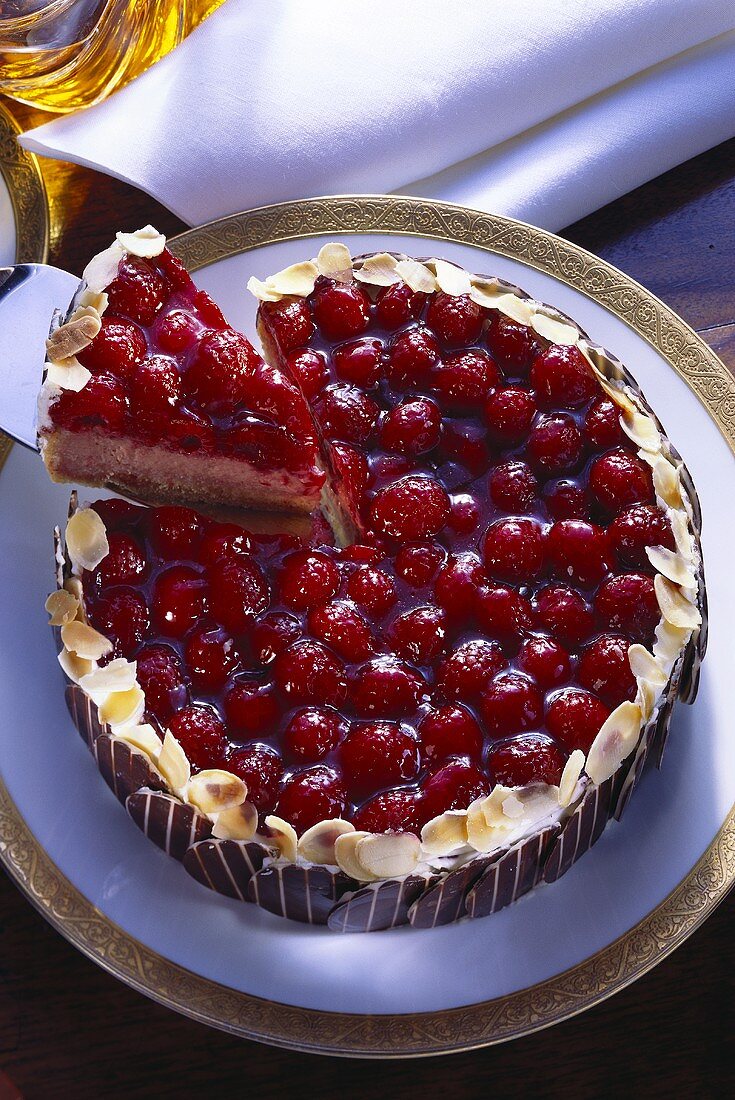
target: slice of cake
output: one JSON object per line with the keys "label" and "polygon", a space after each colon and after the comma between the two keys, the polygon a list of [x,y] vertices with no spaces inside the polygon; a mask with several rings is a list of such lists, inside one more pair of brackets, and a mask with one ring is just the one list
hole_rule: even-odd
{"label": "slice of cake", "polygon": [[114,488],[142,499],[205,502],[225,506],[308,512],[317,507],[323,480],[311,417],[298,388],[278,368],[266,365],[247,339],[229,326],[218,307],[204,291],[197,290],[182,264],[165,248],[165,239],[150,227],[133,234],[118,234],[115,244],[92,260],[66,319],[54,326],[48,341],[48,358],[39,404],[38,433],[40,451],[52,479]]}

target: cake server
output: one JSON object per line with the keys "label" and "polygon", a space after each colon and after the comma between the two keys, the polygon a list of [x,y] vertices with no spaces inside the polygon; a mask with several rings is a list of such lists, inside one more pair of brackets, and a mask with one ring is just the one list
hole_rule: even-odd
{"label": "cake server", "polygon": [[79,283],[79,278],[53,266],[38,264],[21,264],[14,267],[0,268],[0,429],[18,442],[32,449],[37,449],[35,420],[37,397],[45,355],[45,342],[55,310],[66,311]]}

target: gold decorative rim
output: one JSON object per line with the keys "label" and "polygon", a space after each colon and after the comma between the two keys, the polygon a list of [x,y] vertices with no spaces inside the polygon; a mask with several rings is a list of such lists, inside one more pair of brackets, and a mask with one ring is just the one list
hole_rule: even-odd
{"label": "gold decorative rim", "polygon": [[[468,1050],[512,1039],[549,1026],[584,1011],[641,977],[682,943],[702,923],[735,883],[735,806],[714,840],[682,882],[646,917],[617,940],[573,968],[533,986],[483,1003],[426,1013],[362,1015],[317,1011],[266,1000],[228,988],[176,965],[134,939],[97,909],[63,876],[29,830],[0,779],[0,860],[26,896],[54,927],[91,959],[137,990],[194,1019],[244,1037],[302,1051],[360,1057],[414,1057]],[[660,352],[701,401],[735,453],[735,380],[711,349],[670,309],[634,281],[586,251],[547,232],[510,219],[428,200],[377,196],[348,196],[284,203],[232,216],[186,232],[172,242],[173,250],[194,270],[229,256],[278,241],[334,233],[376,233],[421,236],[465,244],[517,260],[579,290],[620,319]]]}
{"label": "gold decorative rim", "polygon": [[46,263],[48,256],[50,229],[49,210],[45,186],[36,156],[22,148],[18,143],[17,138],[21,130],[14,118],[0,102],[0,174],[4,179],[8,189],[13,210],[16,232],[15,263]]}

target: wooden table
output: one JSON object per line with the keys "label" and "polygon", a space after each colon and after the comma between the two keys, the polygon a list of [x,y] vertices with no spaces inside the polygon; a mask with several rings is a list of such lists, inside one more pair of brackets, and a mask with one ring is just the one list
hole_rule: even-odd
{"label": "wooden table", "polygon": [[[639,982],[586,1014],[516,1042],[478,1052],[424,1061],[358,1063],[280,1051],[226,1036],[178,1016],[125,987],[75,951],[34,912],[8,880],[0,876],[0,1068],[0,1100],[21,1095],[28,1098],[87,1098],[245,1095],[263,1100],[306,1094],[321,1098],[341,1095],[347,1086],[354,1100],[421,1095],[575,1097],[720,1097],[734,1087],[732,973],[735,959],[730,898],[683,947]],[[696,328],[735,371],[735,140],[693,160],[565,230],[563,235],[609,260],[655,292]],[[153,223],[170,235],[184,228],[170,213],[139,191],[91,171],[45,161],[44,170],[55,211],[64,211],[53,227],[51,262],[78,273],[92,254],[108,243],[115,229]],[[33,113],[13,106],[23,126],[32,125]]]}

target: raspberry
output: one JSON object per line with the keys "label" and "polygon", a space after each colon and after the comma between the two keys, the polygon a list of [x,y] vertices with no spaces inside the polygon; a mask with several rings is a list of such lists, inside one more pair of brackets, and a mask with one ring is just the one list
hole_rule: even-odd
{"label": "raspberry", "polygon": [[394,567],[396,572],[409,586],[417,588],[422,587],[431,581],[444,557],[444,553],[441,547],[436,544],[428,543],[419,543],[401,547],[394,559]]}
{"label": "raspberry", "polygon": [[316,415],[327,439],[338,439],[353,443],[365,443],[372,435],[375,429],[379,411],[377,404],[357,387],[350,385],[341,384],[328,387],[317,400]]}
{"label": "raspberry", "polygon": [[511,672],[502,672],[494,677],[480,698],[480,707],[487,731],[492,738],[499,738],[522,732],[539,726],[543,718],[543,700],[539,691],[529,679],[517,673]]}
{"label": "raspberry", "polygon": [[390,630],[390,638],[394,649],[402,657],[424,665],[437,656],[444,648],[446,636],[445,615],[441,609],[431,606],[424,606],[405,612],[394,620]]}
{"label": "raspberry", "polygon": [[589,481],[592,494],[607,511],[616,514],[635,504],[652,502],[654,494],[650,468],[639,459],[622,448],[618,448],[596,459],[590,468]]}
{"label": "raspberry", "polygon": [[426,299],[424,294],[412,291],[409,286],[404,283],[396,283],[381,289],[376,300],[376,319],[379,325],[385,329],[391,331],[412,320],[417,318],[420,314]]}
{"label": "raspberry", "polygon": [[195,772],[217,766],[224,753],[226,745],[224,724],[213,709],[205,704],[194,703],[179,711],[170,719],[168,728],[181,745]]}
{"label": "raspberry", "polygon": [[274,332],[282,353],[286,353],[307,344],[314,332],[314,327],[309,307],[304,300],[286,298],[274,303],[262,303],[260,308],[269,326]]}
{"label": "raspberry", "polygon": [[549,558],[555,573],[560,579],[571,579],[574,583],[584,587],[589,587],[599,583],[611,567],[612,555],[607,533],[601,528],[582,520],[570,519],[554,523],[547,535],[547,546]]}
{"label": "raspberry", "polygon": [[236,561],[248,557],[252,549],[252,541],[248,532],[236,524],[212,522],[204,530],[198,552],[199,560],[204,566],[209,567],[224,561]]}
{"label": "raspberry", "polygon": [[264,611],[269,605],[269,593],[268,584],[258,564],[253,559],[243,558],[238,560],[226,560],[216,563],[208,570],[209,592],[209,610],[218,623],[234,634],[241,634],[245,632],[255,616]]}
{"label": "raspberry", "polygon": [[545,487],[543,496],[549,516],[553,520],[586,519],[589,513],[587,500],[585,491],[573,482],[565,480],[550,483]]}
{"label": "raspberry", "polygon": [[491,472],[489,485],[491,498],[496,507],[512,513],[522,514],[531,510],[536,500],[538,489],[538,481],[529,467],[525,462],[511,460],[499,465]]}
{"label": "raspberry", "polygon": [[379,491],[373,500],[371,510],[371,522],[378,532],[400,541],[418,540],[436,535],[445,525],[450,515],[450,503],[446,492],[439,483],[429,476],[405,476]]}
{"label": "raspberry", "polygon": [[595,611],[603,628],[622,633],[637,641],[646,642],[652,639],[661,616],[654,588],[653,578],[645,575],[631,573],[611,577],[600,587],[595,602]]}
{"label": "raspberry", "polygon": [[412,832],[417,835],[420,830],[418,812],[419,802],[417,792],[412,789],[400,788],[382,792],[364,803],[352,816],[352,821],[356,829],[374,833],[391,832]]}
{"label": "raspberry", "polygon": [[205,290],[197,290],[193,296],[192,303],[204,325],[211,328],[224,329],[229,327],[225,318],[219,307]]}
{"label": "raspberry", "polygon": [[163,427],[180,400],[181,392],[181,375],[175,362],[167,357],[156,355],[144,361],[137,366],[130,383],[130,406],[133,419],[146,430],[162,436],[169,430]]}
{"label": "raspberry", "polygon": [[487,346],[494,357],[509,374],[522,375],[526,373],[533,358],[540,350],[540,341],[533,330],[515,321],[496,310],[490,312],[490,321],[486,333]]}
{"label": "raspberry", "polygon": [[422,825],[450,809],[465,809],[475,800],[490,793],[493,784],[479,767],[460,758],[449,761],[424,780],[419,808],[419,820]]}
{"label": "raspberry", "polygon": [[341,661],[320,643],[304,639],[291,645],[277,656],[274,664],[276,681],[281,691],[293,705],[312,703],[338,706],[346,695],[347,686],[344,667]]}
{"label": "raspberry", "polygon": [[590,607],[579,593],[560,585],[552,585],[539,592],[535,598],[536,612],[541,625],[563,644],[574,649],[592,633],[594,621]]}
{"label": "raspberry", "polygon": [[190,697],[179,657],[174,650],[165,645],[148,645],[137,654],[137,679],[145,695],[146,712],[163,724],[167,723],[173,714],[187,705]]}
{"label": "raspberry", "polygon": [[600,451],[615,447],[623,441],[623,434],[619,420],[620,413],[614,403],[608,398],[603,396],[598,398],[592,405],[586,414],[583,429],[583,433],[586,444],[592,450]]}
{"label": "raspberry", "polygon": [[310,633],[315,637],[327,643],[337,654],[351,661],[365,660],[373,651],[373,638],[369,625],[357,609],[347,601],[335,601],[313,610],[309,613],[308,624]]}
{"label": "raspberry", "polygon": [[196,557],[202,532],[199,517],[193,510],[178,506],[161,506],[150,511],[148,518],[149,536],[153,549],[158,556],[167,561],[192,557]]}
{"label": "raspberry", "polygon": [[355,285],[333,284],[317,289],[313,295],[312,306],[314,319],[325,337],[330,340],[345,340],[358,335],[367,328],[370,318],[370,303],[366,294]]}
{"label": "raspberry", "polygon": [[485,565],[490,575],[499,579],[527,583],[540,574],[543,568],[545,552],[543,531],[537,523],[530,519],[509,519],[498,520],[490,526],[486,536],[483,549]]}
{"label": "raspberry", "polygon": [[417,708],[426,688],[425,681],[418,671],[396,657],[386,655],[377,657],[364,664],[354,673],[350,687],[350,699],[356,713],[366,716],[385,717],[400,717],[411,713]]}
{"label": "raspberry", "polygon": [[356,603],[378,618],[384,616],[393,605],[398,597],[393,580],[383,571],[372,566],[364,566],[352,573],[347,582],[347,593]]}
{"label": "raspberry", "polygon": [[148,262],[126,253],[119,265],[116,278],[106,288],[109,303],[108,307],[113,313],[122,315],[144,326],[151,325],[167,297],[164,281]]}
{"label": "raspberry", "polygon": [[600,697],[612,709],[625,700],[634,700],[637,687],[628,659],[629,639],[616,635],[602,635],[589,645],[581,654],[577,672],[577,678],[580,684]]}
{"label": "raspberry", "polygon": [[487,581],[487,576],[478,557],[473,552],[466,552],[450,557],[439,573],[434,588],[437,603],[444,608],[452,619],[460,619],[469,615],[474,606],[478,588]]}
{"label": "raspberry", "polygon": [[494,675],[508,665],[500,646],[496,641],[477,639],[464,642],[456,647],[450,655],[441,662],[437,672],[437,687],[446,698],[458,701],[470,700],[475,698],[483,691]]}
{"label": "raspberry", "polygon": [[587,753],[599,731],[609,715],[610,711],[601,701],[587,691],[572,688],[568,688],[555,695],[548,707],[546,717],[546,726],[550,733],[570,752],[578,748]]}
{"label": "raspberry", "polygon": [[526,733],[494,746],[488,756],[487,764],[497,783],[510,787],[518,787],[533,783],[558,784],[564,767],[565,757],[553,740],[538,733]]}
{"label": "raspberry", "polygon": [[478,476],[487,470],[491,458],[486,433],[481,425],[468,421],[450,420],[444,422],[442,429],[441,450],[448,459],[463,466],[474,476]]}
{"label": "raspberry", "polygon": [[253,745],[233,753],[226,762],[226,768],[241,778],[247,786],[247,799],[254,804],[261,814],[266,814],[272,811],[276,801],[279,786],[283,773],[283,764],[281,758],[273,749],[260,745]]}
{"label": "raspberry", "polygon": [[420,741],[422,758],[432,766],[452,756],[463,756],[479,762],[483,745],[483,736],[479,724],[466,707],[458,705],[447,705],[430,712],[422,721],[418,730]]}
{"label": "raspberry", "polygon": [[96,569],[96,576],[102,586],[136,584],[142,580],[147,570],[147,565],[144,553],[137,540],[128,534],[113,532],[108,535],[109,550]]}
{"label": "raspberry", "polygon": [[386,365],[386,371],[391,383],[398,388],[418,386],[425,381],[431,370],[440,359],[439,345],[434,335],[427,329],[416,327],[396,337],[389,347]]}
{"label": "raspberry", "polygon": [[536,681],[541,688],[548,689],[557,686],[570,678],[571,670],[569,655],[559,643],[550,638],[538,636],[525,639],[521,644],[517,658],[518,667]]}
{"label": "raspberry", "polygon": [[154,626],[159,633],[179,639],[204,616],[207,606],[207,584],[201,573],[191,567],[175,565],[167,569],[157,577],[154,585],[152,603],[152,615]]}
{"label": "raspberry", "polygon": [[363,454],[346,444],[333,441],[330,446],[330,455],[335,476],[335,481],[341,480],[345,492],[355,500],[359,500],[366,488],[369,476],[367,460]]}
{"label": "raspberry", "polygon": [[427,323],[446,345],[465,345],[473,343],[480,336],[483,320],[482,309],[467,295],[452,295],[437,291],[431,299],[427,311]]}
{"label": "raspberry", "polygon": [[213,415],[224,416],[232,414],[238,404],[245,399],[257,362],[257,355],[245,337],[231,330],[207,330],[190,352],[187,368],[183,377],[183,384],[186,394],[196,399],[201,407]]}
{"label": "raspberry", "polygon": [[125,421],[128,408],[128,402],[124,385],[113,374],[102,373],[93,376],[79,392],[68,390],[63,391],[51,408],[50,414],[54,423],[72,430],[101,426],[113,431],[121,429]]}
{"label": "raspberry", "polygon": [[316,607],[328,601],[337,592],[340,582],[339,570],[333,561],[323,552],[302,550],[289,555],[284,560],[280,577],[280,592],[282,601],[291,608],[300,611]]}
{"label": "raspberry", "polygon": [[253,653],[258,661],[264,665],[271,663],[279,653],[283,652],[291,643],[299,639],[302,635],[302,626],[296,618],[284,612],[272,612],[262,617],[253,627],[250,640]]}
{"label": "raspberry", "polygon": [[354,384],[364,389],[368,389],[376,385],[380,379],[382,370],[381,361],[382,343],[377,339],[364,339],[342,345],[334,350],[333,355],[334,368],[338,378],[342,381]]}
{"label": "raspberry", "polygon": [[154,344],[162,351],[173,356],[182,354],[190,348],[196,340],[200,328],[193,317],[184,311],[175,309],[164,316],[160,315],[157,319],[152,334]]}
{"label": "raspberry", "polygon": [[343,817],[346,806],[346,795],[343,784],[338,776],[333,770],[322,765],[317,765],[301,772],[285,781],[280,790],[276,807],[276,814],[290,823],[299,834],[321,821]]}
{"label": "raspberry", "polygon": [[166,429],[168,441],[174,446],[186,453],[201,452],[210,452],[214,450],[215,435],[211,420],[205,414],[199,414],[187,409],[180,409],[170,415]]}
{"label": "raspberry", "polygon": [[176,257],[166,248],[156,258],[157,266],[165,278],[173,289],[181,290],[193,287],[193,282],[182,262]]}
{"label": "raspberry", "polygon": [[551,476],[573,470],[579,463],[583,450],[582,438],[578,428],[572,417],[567,414],[562,413],[547,416],[534,427],[528,440],[528,452],[534,466],[545,476]]}
{"label": "raspberry", "polygon": [[460,535],[468,535],[475,531],[480,523],[481,515],[480,505],[475,497],[468,493],[452,494],[451,501],[451,513],[448,525],[453,531]]}
{"label": "raspberry", "polygon": [[94,606],[93,625],[114,644],[116,656],[131,657],[134,651],[143,641],[149,626],[149,611],[144,597],[138,591],[123,588],[107,590],[104,598]]}
{"label": "raspberry", "polygon": [[103,317],[100,331],[88,346],[77,353],[77,359],[94,374],[108,372],[122,379],[129,379],[138,365],[144,360],[147,350],[145,336],[139,327],[133,323],[108,314]]}
{"label": "raspberry", "polygon": [[419,753],[416,739],[394,722],[369,722],[355,725],[339,749],[340,762],[349,797],[356,802],[384,788],[394,786],[402,781],[411,781],[419,772]]}
{"label": "raspberry", "polygon": [[495,363],[487,353],[479,350],[471,350],[451,355],[434,369],[431,377],[432,389],[448,408],[472,408],[481,404],[487,396],[489,390],[498,385],[500,381],[500,373]]}
{"label": "raspberry", "polygon": [[502,585],[486,585],[478,591],[475,607],[477,621],[484,632],[497,639],[507,648],[513,641],[517,644],[523,634],[533,627],[533,611],[529,599],[513,589]]}
{"label": "raspberry", "polygon": [[589,402],[599,393],[599,387],[591,368],[578,348],[572,345],[551,345],[547,350],[536,357],[531,367],[530,380],[539,400],[545,407],[555,409],[577,409]]}
{"label": "raspberry", "polygon": [[299,350],[291,353],[287,359],[287,365],[289,372],[298,384],[305,398],[310,401],[323,389],[329,379],[329,369],[323,354],[312,350]]}
{"label": "raspberry", "polygon": [[147,516],[148,510],[118,498],[109,498],[96,501],[92,506],[103,521],[108,532],[122,528],[135,526]]}
{"label": "raspberry", "polygon": [[283,734],[283,746],[290,757],[300,763],[315,763],[334,750],[347,734],[348,725],[338,712],[327,707],[310,707],[298,711],[290,720]]}
{"label": "raspberry", "polygon": [[189,635],[185,648],[185,661],[194,686],[203,692],[213,693],[219,691],[238,666],[239,660],[232,638],[227,632],[218,626],[206,624],[197,628]]}
{"label": "raspberry", "polygon": [[634,505],[616,517],[609,529],[609,537],[622,566],[646,568],[649,564],[645,549],[650,546],[663,546],[670,550],[675,550],[675,543],[669,520],[659,508],[651,505]]}
{"label": "raspberry", "polygon": [[224,697],[225,714],[229,725],[243,740],[273,731],[279,716],[279,708],[272,684],[252,677],[244,677],[237,680]]}
{"label": "raspberry", "polygon": [[435,403],[425,398],[413,398],[405,401],[395,407],[387,416],[381,428],[380,442],[385,450],[411,455],[422,454],[430,450],[438,444],[441,431],[441,415]]}
{"label": "raspberry", "polygon": [[537,408],[532,395],[524,389],[509,386],[497,390],[489,396],[485,404],[485,417],[489,430],[496,440],[502,443],[519,442],[529,433]]}

